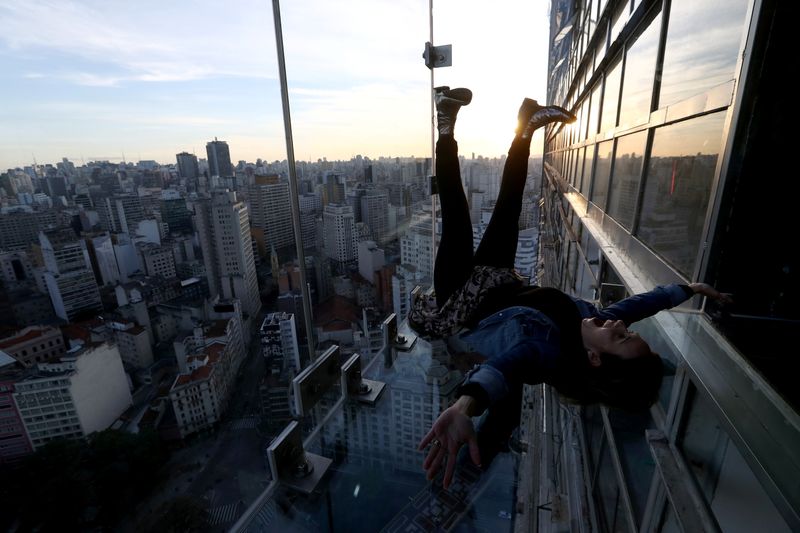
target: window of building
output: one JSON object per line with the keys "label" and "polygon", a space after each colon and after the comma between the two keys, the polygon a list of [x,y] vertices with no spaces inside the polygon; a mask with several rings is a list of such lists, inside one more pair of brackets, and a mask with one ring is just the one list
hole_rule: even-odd
{"label": "window of building", "polygon": [[614,160],[613,174],[611,180],[607,213],[623,226],[630,231],[632,228],[641,177],[643,168],[644,156],[647,139],[647,130],[634,134],[618,138]]}
{"label": "window of building", "polygon": [[602,85],[598,82],[593,89],[591,94],[589,115],[588,122],[588,130],[587,132],[588,138],[592,138],[597,134],[600,117],[600,105]]}
{"label": "window of building", "polygon": [[622,93],[619,124],[625,127],[630,127],[648,122],[651,109],[653,88],[654,83],[661,25],[661,15],[659,14],[644,20],[639,34],[627,45],[625,61],[625,68],[622,86]]}
{"label": "window of building", "polygon": [[680,432],[678,445],[684,456],[702,494],[723,531],[764,531],[788,533],[790,529],[740,453],[722,426],[710,403],[691,386],[687,400],[684,423]]}
{"label": "window of building", "polygon": [[[671,4],[664,55],[659,102],[659,107],[665,107],[676,102],[701,93],[715,86],[737,77],[735,70],[741,44],[743,28],[748,0],[673,0]],[[713,25],[707,24],[713,18]]]}
{"label": "window of building", "polygon": [[594,159],[596,145],[590,145],[581,150],[584,155],[582,165],[580,191],[584,196],[588,196],[589,188],[591,183],[592,167]]}
{"label": "window of building", "polygon": [[604,133],[616,127],[618,111],[622,69],[620,59],[609,69],[605,77],[605,84],[601,118],[600,125],[600,132]]}
{"label": "window of building", "polygon": [[656,129],[646,174],[639,225],[637,232],[639,238],[686,276],[690,276],[695,263],[704,223],[718,156],[720,152],[725,113],[720,112]]}
{"label": "window of building", "polygon": [[595,166],[594,181],[591,191],[591,201],[602,210],[605,209],[612,163],[614,140],[608,140],[597,145],[597,161]]}

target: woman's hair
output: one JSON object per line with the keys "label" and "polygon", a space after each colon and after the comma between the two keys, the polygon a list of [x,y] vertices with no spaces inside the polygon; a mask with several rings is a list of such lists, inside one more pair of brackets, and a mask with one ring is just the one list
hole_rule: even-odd
{"label": "woman's hair", "polygon": [[590,365],[587,358],[572,360],[573,364],[562,367],[550,383],[570,402],[581,404],[601,403],[611,407],[632,411],[646,410],[657,400],[663,374],[663,364],[659,356],[652,351],[648,354],[630,359],[624,359],[614,354],[604,353],[600,354],[602,364],[596,367]]}

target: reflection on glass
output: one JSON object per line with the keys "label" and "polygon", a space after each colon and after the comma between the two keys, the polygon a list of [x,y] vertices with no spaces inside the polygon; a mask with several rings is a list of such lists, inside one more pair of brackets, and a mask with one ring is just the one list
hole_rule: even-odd
{"label": "reflection on glass", "polygon": [[655,472],[655,464],[645,437],[646,430],[655,428],[655,424],[650,416],[649,412],[629,413],[613,409],[608,413],[629,494],[631,499],[636,522],[640,524],[646,507],[653,476]]}
{"label": "reflection on glass", "polygon": [[624,496],[619,486],[607,445],[603,450],[600,459],[599,470],[595,487],[595,497],[599,504],[597,511],[606,527],[601,530],[617,533],[630,531],[626,517],[627,514],[623,500]]}
{"label": "reflection on glass", "polygon": [[721,143],[725,114],[721,112],[660,128],[656,130],[646,175],[638,235],[640,239],[662,256],[683,274],[690,275],[695,263]]}
{"label": "reflection on glass", "polygon": [[[507,531],[513,523],[516,483],[517,455],[508,452],[499,454],[484,473],[467,461],[457,467],[453,485],[445,492],[437,482],[427,482],[420,466],[425,455],[417,449],[417,445],[437,417],[452,401],[463,374],[469,367],[465,362],[451,358],[443,345],[434,346],[419,338],[409,352],[391,350],[391,367],[384,366],[384,351],[378,352],[376,364],[365,366],[365,377],[386,383],[386,390],[374,406],[365,405],[350,397],[322,426],[306,450],[331,459],[333,464],[313,495],[305,496],[281,484],[248,525],[248,532],[273,531],[361,531],[402,530],[401,526],[411,524],[423,531],[459,529],[475,530],[477,522],[490,531]],[[303,422],[310,428],[320,426],[321,416]],[[466,505],[472,509],[468,514],[463,513]]]}
{"label": "reflection on glass", "polygon": [[632,228],[640,180],[642,172],[647,136],[647,130],[634,134],[618,138],[609,196],[608,214],[628,230]]}
{"label": "reflection on glass", "polygon": [[621,61],[617,61],[615,65],[610,69],[605,78],[605,86],[603,102],[603,108],[600,126],[600,132],[606,132],[616,126],[617,122],[617,114],[619,102],[619,96],[621,81]]}
{"label": "reflection on glass", "polygon": [[619,35],[628,19],[629,11],[629,2],[621,2],[614,13],[611,26],[610,43],[613,44]]}
{"label": "reflection on glass", "polygon": [[596,47],[595,52],[594,65],[596,69],[605,57],[607,45],[607,39],[606,30],[607,26],[606,22],[601,23],[603,24],[597,26],[597,31],[603,35],[598,38],[598,43]]}
{"label": "reflection on glass", "polygon": [[611,169],[613,146],[613,140],[609,140],[598,144],[594,183],[591,194],[591,201],[601,209],[605,209],[606,200],[608,192],[609,181]]}
{"label": "reflection on glass", "polygon": [[[734,70],[738,56],[748,0],[674,0],[671,5],[664,58],[659,107],[663,107],[705,91],[736,76]],[[714,24],[708,24],[713,18]]]}
{"label": "reflection on glass", "polygon": [[679,445],[703,495],[720,526],[721,531],[732,532],[768,531],[772,533],[788,533],[790,529],[733,442],[721,426],[715,412],[709,402],[692,389],[683,430],[679,437]]}
{"label": "reflection on glass", "polygon": [[661,16],[659,12],[652,20],[646,28],[627,49],[619,124],[627,126],[634,126],[648,121],[651,108],[653,86],[661,23]]}
{"label": "reflection on glass", "polygon": [[580,191],[584,196],[588,195],[589,188],[591,181],[592,168],[596,145],[592,145],[584,148],[585,156],[583,160],[582,177]]}
{"label": "reflection on glass", "polygon": [[592,91],[590,101],[590,113],[588,123],[588,137],[591,138],[597,133],[600,116],[600,98],[602,85],[598,82]]}

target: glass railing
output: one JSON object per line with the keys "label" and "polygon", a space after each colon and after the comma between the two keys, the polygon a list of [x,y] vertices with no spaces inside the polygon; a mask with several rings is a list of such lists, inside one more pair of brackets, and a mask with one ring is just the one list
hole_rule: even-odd
{"label": "glass railing", "polygon": [[363,364],[362,376],[374,387],[376,383],[386,385],[376,400],[369,402],[352,393],[343,398],[341,386],[335,385],[321,401],[324,406],[318,411],[319,424],[308,418],[302,421],[305,451],[332,460],[327,470],[308,495],[296,488],[304,477],[314,478],[315,472],[282,476],[270,472],[272,482],[233,527],[231,531],[301,531],[311,527],[334,531],[472,530],[476,528],[510,532],[515,517],[517,474],[520,456],[516,451],[501,452],[484,472],[460,455],[453,484],[447,491],[441,487],[441,474],[432,481],[427,481],[421,466],[425,454],[417,446],[436,418],[452,402],[457,387],[470,365],[463,354],[452,353],[442,340],[430,342],[417,336],[405,326],[400,326],[401,340],[392,339]]}

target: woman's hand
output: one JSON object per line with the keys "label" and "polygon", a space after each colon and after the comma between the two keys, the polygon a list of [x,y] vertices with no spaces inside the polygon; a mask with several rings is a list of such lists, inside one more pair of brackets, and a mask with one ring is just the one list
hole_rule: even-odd
{"label": "woman's hand", "polygon": [[710,285],[705,283],[693,283],[688,285],[696,294],[700,294],[718,301],[724,304],[729,304],[733,303],[732,295],[728,293],[722,293],[718,291]]}
{"label": "woman's hand", "polygon": [[428,480],[434,479],[447,456],[447,463],[442,486],[447,489],[451,483],[458,451],[464,443],[468,443],[471,460],[480,467],[480,458],[477,441],[472,422],[470,417],[474,399],[469,396],[462,396],[451,406],[441,413],[426,436],[422,440],[419,445],[419,451],[431,444],[430,450],[423,464],[423,468],[426,472]]}

